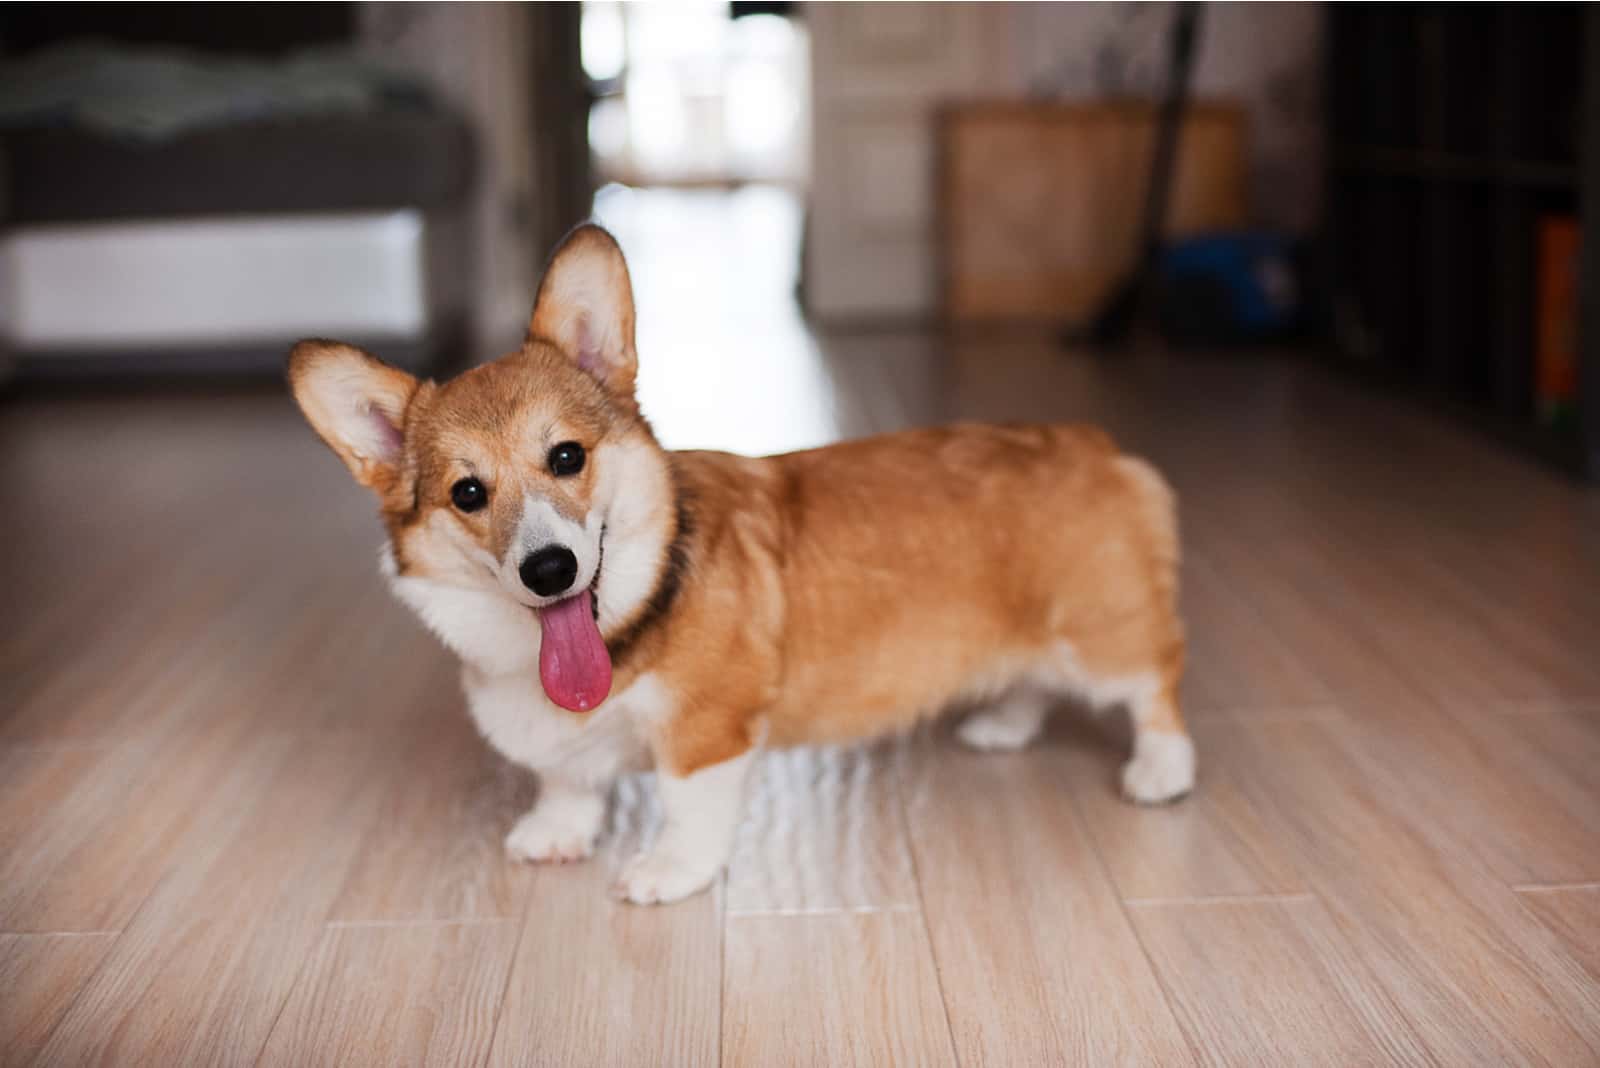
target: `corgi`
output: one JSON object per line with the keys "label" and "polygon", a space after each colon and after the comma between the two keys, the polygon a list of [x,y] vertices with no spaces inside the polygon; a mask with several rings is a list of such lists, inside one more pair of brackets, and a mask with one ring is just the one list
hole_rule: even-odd
{"label": "corgi", "polygon": [[1063,694],[1128,708],[1134,749],[1121,774],[1122,791],[1135,803],[1166,803],[1192,790],[1196,757],[1176,699],[1186,643],[1176,606],[1179,544],[1174,495],[1155,470],[1093,427],[963,425],[898,433],[766,458],[661,448],[635,399],[635,312],[629,272],[619,246],[604,229],[585,223],[562,241],[545,272],[522,350],[442,382],[422,381],[356,348],[327,340],[300,341],[288,360],[290,390],[313,429],[376,497],[387,536],[380,563],[395,593],[461,659],[464,696],[480,733],[504,756],[539,773],[540,795],[504,840],[511,857],[538,863],[589,858],[602,829],[610,786],[624,772],[655,769],[664,821],[653,843],[621,867],[616,895],[639,904],[673,902],[709,886],[729,860],[750,767],[763,748],[862,740],[902,730],[958,701],[985,703],[957,729],[963,742],[990,751],[1024,747]]}

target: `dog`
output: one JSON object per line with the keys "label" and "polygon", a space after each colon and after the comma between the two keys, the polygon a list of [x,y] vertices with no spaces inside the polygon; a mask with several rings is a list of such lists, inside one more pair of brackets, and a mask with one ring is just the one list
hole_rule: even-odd
{"label": "dog", "polygon": [[626,772],[654,768],[664,817],[654,843],[621,868],[617,896],[639,904],[673,902],[709,886],[731,853],[750,767],[763,748],[854,741],[902,730],[958,701],[986,703],[957,730],[976,749],[1016,750],[1036,735],[1051,705],[1064,694],[1129,709],[1134,742],[1120,785],[1132,802],[1165,803],[1192,790],[1196,757],[1177,704],[1186,643],[1176,605],[1179,543],[1174,495],[1158,473],[1093,427],[964,425],[914,430],[765,458],[661,448],[635,399],[635,313],[629,272],[618,244],[603,228],[585,223],[566,237],[546,268],[522,350],[439,383],[420,380],[354,347],[321,339],[298,342],[288,362],[290,389],[311,426],[377,499],[387,536],[380,563],[394,591],[461,660],[464,694],[479,731],[503,756],[540,774],[538,801],[505,838],[511,856],[538,863],[589,858],[601,832],[611,783]]}

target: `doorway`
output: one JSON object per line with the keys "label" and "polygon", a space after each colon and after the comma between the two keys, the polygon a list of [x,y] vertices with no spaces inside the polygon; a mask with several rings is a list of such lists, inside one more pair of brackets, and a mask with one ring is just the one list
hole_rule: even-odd
{"label": "doorway", "polygon": [[591,158],[597,184],[594,215],[616,234],[628,256],[638,305],[639,395],[659,436],[669,448],[715,448],[757,454],[819,445],[839,437],[831,381],[797,301],[805,190],[809,181],[807,33],[800,20],[765,11],[736,17],[731,4],[696,2],[659,7],[592,0],[583,5],[582,60],[595,97],[588,119]]}

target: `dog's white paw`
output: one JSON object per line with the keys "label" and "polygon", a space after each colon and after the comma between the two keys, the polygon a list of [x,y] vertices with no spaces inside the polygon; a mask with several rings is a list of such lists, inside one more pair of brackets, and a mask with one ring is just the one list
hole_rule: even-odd
{"label": "dog's white paw", "polygon": [[968,717],[957,729],[957,736],[962,743],[973,749],[981,751],[1013,751],[1022,749],[1032,741],[1039,731],[1039,723],[1014,716],[995,713],[977,713]]}
{"label": "dog's white paw", "polygon": [[1187,734],[1150,732],[1146,731],[1136,736],[1134,757],[1122,768],[1122,790],[1127,799],[1143,804],[1158,804],[1174,800],[1190,792],[1194,787],[1196,759],[1193,743]]}
{"label": "dog's white paw", "polygon": [[642,905],[671,903],[689,896],[709,886],[721,868],[721,860],[707,860],[684,857],[674,850],[657,848],[639,854],[625,865],[614,887],[613,893],[619,899]]}
{"label": "dog's white paw", "polygon": [[597,795],[558,793],[540,799],[534,809],[522,817],[506,837],[505,848],[512,858],[540,863],[584,860],[592,855],[604,820],[605,800]]}

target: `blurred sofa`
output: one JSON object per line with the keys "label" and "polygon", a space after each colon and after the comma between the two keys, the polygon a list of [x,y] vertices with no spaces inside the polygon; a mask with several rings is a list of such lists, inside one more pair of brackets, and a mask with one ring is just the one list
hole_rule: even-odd
{"label": "blurred sofa", "polygon": [[425,90],[335,47],[248,59],[194,48],[99,42],[59,43],[9,62],[0,82],[0,347],[25,377],[254,372],[278,368],[289,343],[303,336],[334,336],[379,348],[385,357],[420,370],[449,360],[464,342],[471,255],[466,217],[475,168],[474,138],[468,125]]}

